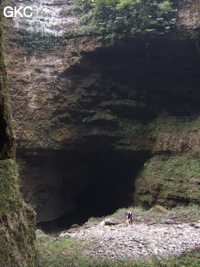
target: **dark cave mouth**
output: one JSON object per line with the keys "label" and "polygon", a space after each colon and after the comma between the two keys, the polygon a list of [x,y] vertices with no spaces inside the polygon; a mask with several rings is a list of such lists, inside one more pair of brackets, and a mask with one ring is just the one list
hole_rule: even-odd
{"label": "dark cave mouth", "polygon": [[[47,231],[68,228],[73,224],[77,224],[81,225],[91,217],[103,217],[114,213],[117,209],[127,207],[134,204],[134,181],[137,174],[141,169],[145,161],[151,156],[149,152],[119,151],[113,151],[73,152],[69,153],[65,152],[61,155],[57,152],[51,152],[50,155],[32,156],[26,157],[25,161],[28,162],[32,170],[30,170],[35,176],[36,181],[40,175],[39,184],[35,185],[35,193],[29,201],[35,204],[37,213],[38,226]],[[54,219],[50,219],[49,215],[54,213],[58,217]],[[25,199],[31,192],[24,192]],[[49,183],[41,181],[41,177],[45,181]],[[47,219],[45,222],[45,215]]]}

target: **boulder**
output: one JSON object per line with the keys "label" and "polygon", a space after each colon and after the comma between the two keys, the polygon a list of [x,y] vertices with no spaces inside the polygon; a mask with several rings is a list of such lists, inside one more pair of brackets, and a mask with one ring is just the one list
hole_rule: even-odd
{"label": "boulder", "polygon": [[106,226],[107,225],[115,225],[120,223],[120,221],[114,218],[108,218],[104,220]]}
{"label": "boulder", "polygon": [[71,237],[70,233],[64,231],[60,233],[62,234],[59,235],[59,237],[71,238]]}
{"label": "boulder", "polygon": [[168,213],[168,210],[162,206],[158,205],[154,205],[156,206],[154,208],[160,211],[160,212],[167,213]]}

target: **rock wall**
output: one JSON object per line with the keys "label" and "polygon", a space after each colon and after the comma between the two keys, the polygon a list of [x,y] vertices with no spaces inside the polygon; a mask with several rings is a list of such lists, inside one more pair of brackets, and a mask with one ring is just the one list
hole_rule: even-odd
{"label": "rock wall", "polygon": [[[10,102],[7,89],[7,73],[6,73],[3,55],[2,41],[0,41],[0,123],[1,127],[0,136],[0,241],[1,245],[0,252],[0,266],[20,266],[25,267],[32,266],[36,266],[36,257],[35,236],[34,232],[35,224],[35,212],[23,202],[22,197],[19,191],[19,183],[17,166],[15,160],[15,148],[14,135],[12,126],[12,122]],[[2,40],[2,29],[0,29],[0,40]]]}
{"label": "rock wall", "polygon": [[199,203],[200,191],[199,183],[200,179],[199,152],[200,154],[199,140],[200,142],[199,116],[194,120],[179,118],[170,118],[165,115],[162,119],[162,123],[159,122],[159,128],[156,133],[156,141],[154,145],[154,156],[144,164],[144,168],[138,176],[136,182],[135,202],[146,207],[150,207],[156,203],[160,203],[162,205],[170,207],[179,204]]}
{"label": "rock wall", "polygon": [[[7,53],[6,59],[8,66],[9,86],[14,116],[14,124],[17,136],[18,156],[21,162],[21,175],[24,194],[27,201],[35,203],[38,214],[38,221],[49,221],[68,213],[85,202],[84,207],[88,206],[89,200],[85,200],[88,194],[98,207],[105,206],[104,202],[97,204],[94,192],[99,186],[108,204],[113,202],[113,208],[133,204],[148,206],[159,203],[169,206],[181,203],[198,202],[199,170],[197,164],[199,152],[199,101],[200,97],[199,84],[199,59],[198,34],[194,39],[190,39],[190,29],[186,24],[187,3],[184,2],[179,11],[178,27],[172,34],[156,37],[149,35],[108,41],[97,35],[74,35],[78,26],[78,18],[70,9],[70,4],[53,1],[49,4],[43,1],[33,3],[49,14],[52,8],[56,10],[46,22],[47,15],[35,16],[32,21],[24,21],[17,19],[7,22],[4,38]],[[172,188],[179,187],[180,183],[184,185],[181,193],[176,191],[169,193]],[[191,31],[198,32],[198,25],[195,24]],[[185,174],[181,174],[179,165],[183,167]],[[160,182],[160,175],[163,171],[165,174]],[[188,176],[188,171],[193,168],[192,174]],[[39,25],[33,30],[30,25]],[[153,189],[146,186],[153,183]],[[190,194],[192,185],[194,196]],[[63,15],[57,17],[57,11]]]}

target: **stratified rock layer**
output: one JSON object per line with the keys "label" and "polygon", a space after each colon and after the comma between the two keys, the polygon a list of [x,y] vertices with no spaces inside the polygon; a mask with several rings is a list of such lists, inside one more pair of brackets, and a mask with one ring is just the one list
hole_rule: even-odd
{"label": "stratified rock layer", "polygon": [[[76,209],[88,211],[88,206],[93,205],[90,212],[103,209],[106,203],[113,209],[135,203],[148,207],[157,203],[168,206],[193,202],[199,203],[199,168],[198,164],[200,135],[199,128],[200,100],[199,51],[199,37],[191,38],[191,28],[188,28],[187,6],[185,1],[179,11],[180,18],[177,30],[166,36],[137,36],[133,38],[109,39],[96,35],[75,35],[79,20],[60,17],[60,22],[68,23],[66,35],[60,27],[58,33],[54,32],[41,34],[38,28],[34,33],[16,20],[8,22],[4,38],[6,47],[9,79],[9,86],[13,107],[19,157],[21,165],[22,186],[26,200],[36,204],[39,222],[53,220]],[[68,15],[70,4],[54,2],[50,5],[44,0],[44,10],[55,9],[55,16],[62,5]],[[53,12],[46,30],[53,28]],[[192,31],[198,31],[196,20]],[[47,15],[41,23],[44,27]],[[57,24],[59,18],[54,17]],[[41,4],[36,0],[34,4]],[[197,8],[196,4],[191,7]]]}

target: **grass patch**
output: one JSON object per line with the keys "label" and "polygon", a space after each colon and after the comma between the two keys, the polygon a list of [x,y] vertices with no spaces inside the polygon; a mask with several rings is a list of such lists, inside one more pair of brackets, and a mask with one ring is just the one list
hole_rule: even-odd
{"label": "grass patch", "polygon": [[123,223],[125,219],[125,215],[127,211],[127,210],[131,209],[133,216],[133,220],[134,218],[138,219],[138,217],[146,221],[150,221],[156,219],[154,218],[158,219],[162,217],[168,218],[176,216],[176,217],[180,217],[180,221],[182,217],[183,216],[187,217],[190,222],[198,221],[200,218],[200,209],[199,205],[195,204],[190,204],[187,206],[178,206],[171,209],[169,209],[167,213],[164,213],[153,207],[153,208],[148,209],[144,209],[140,207],[133,207],[133,206],[126,208],[121,208],[117,210],[114,214],[102,217],[90,217],[87,222],[100,222],[105,219],[111,217],[116,219]]}
{"label": "grass patch", "polygon": [[200,266],[200,250],[196,250],[191,252],[184,253],[182,256],[176,257],[171,257],[167,259],[161,258],[154,258],[143,260],[133,260],[129,259],[115,260],[103,260],[84,256],[83,250],[87,244],[83,242],[77,241],[72,239],[60,238],[49,237],[48,239],[38,239],[37,241],[39,252],[39,258],[38,267],[101,267],[152,267],[167,266],[171,267],[182,266],[191,266],[195,267]]}
{"label": "grass patch", "polygon": [[83,244],[80,244],[74,240],[70,238],[71,239],[61,238],[57,238],[46,236],[48,237],[38,237],[37,239],[37,243],[39,251],[39,266],[42,267],[49,266],[47,267],[70,266],[88,266],[86,265],[80,265],[83,263],[84,257],[80,255],[82,254],[81,251],[83,247]]}
{"label": "grass patch", "polygon": [[[142,208],[138,207],[131,207],[118,209],[112,216],[112,217],[117,219],[123,222],[125,217],[125,214],[129,208],[132,211],[133,215],[133,219],[137,217],[140,217],[145,218],[149,221],[150,221],[155,218],[164,217],[168,218],[176,216],[180,216],[181,217],[183,215],[188,217],[190,221],[198,221],[200,218],[200,209],[198,205],[192,204],[191,205],[185,206],[178,206],[169,210],[168,211],[167,213],[163,213],[153,207],[153,208],[146,210]],[[96,218],[92,218],[93,222]],[[109,217],[111,216],[106,216]]]}

